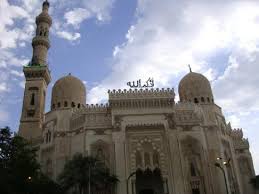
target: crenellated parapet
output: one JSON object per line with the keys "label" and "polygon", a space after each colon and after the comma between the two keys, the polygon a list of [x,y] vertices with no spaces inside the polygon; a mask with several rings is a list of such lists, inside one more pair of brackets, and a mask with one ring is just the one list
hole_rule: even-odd
{"label": "crenellated parapet", "polygon": [[109,100],[121,99],[125,99],[148,98],[174,98],[175,96],[174,89],[169,88],[165,89],[164,88],[160,89],[159,88],[153,89],[139,89],[131,90],[133,89],[125,90],[127,89],[121,90],[122,89],[114,90],[108,90],[109,98]]}
{"label": "crenellated parapet", "polygon": [[250,149],[249,148],[249,144],[248,139],[243,137],[243,130],[240,128],[235,128],[237,129],[232,129],[230,135],[233,141],[235,149],[238,150]]}
{"label": "crenellated parapet", "polygon": [[158,89],[149,89],[151,90],[145,89],[146,90],[141,89],[137,90],[138,89],[132,90],[133,89],[128,90],[124,89],[125,90],[110,90],[108,91],[109,97],[109,103],[112,109],[113,108],[160,108],[173,107],[174,105],[174,98],[175,96],[174,89],[163,89],[165,88],[160,89],[156,88]]}
{"label": "crenellated parapet", "polygon": [[108,112],[110,109],[110,107],[108,103],[104,104],[87,104],[83,107],[79,109],[77,108],[75,108],[72,110],[74,115],[82,114],[97,113],[108,113]]}

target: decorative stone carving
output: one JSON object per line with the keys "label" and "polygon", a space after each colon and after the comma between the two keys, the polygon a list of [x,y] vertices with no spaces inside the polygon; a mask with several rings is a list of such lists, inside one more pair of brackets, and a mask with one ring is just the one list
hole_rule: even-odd
{"label": "decorative stone carving", "polygon": [[122,128],[121,127],[122,118],[119,116],[115,116],[114,119],[114,128],[118,129]]}
{"label": "decorative stone carving", "polygon": [[104,165],[109,168],[110,166],[111,157],[110,159],[111,148],[110,144],[109,144],[102,140],[97,140],[95,143],[91,144],[91,154],[92,156],[97,158],[99,163]]}
{"label": "decorative stone carving", "polygon": [[176,129],[175,116],[175,114],[173,113],[169,114],[166,114],[165,117],[166,121],[167,120],[169,128],[172,129]]}

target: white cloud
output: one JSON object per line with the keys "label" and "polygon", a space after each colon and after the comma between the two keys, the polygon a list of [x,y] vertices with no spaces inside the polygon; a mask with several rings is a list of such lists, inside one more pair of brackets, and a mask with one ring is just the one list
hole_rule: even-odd
{"label": "white cloud", "polygon": [[58,31],[57,34],[58,36],[65,39],[70,41],[74,41],[78,40],[81,36],[80,33],[74,33],[66,31]]}
{"label": "white cloud", "polygon": [[102,22],[109,21],[111,18],[111,12],[113,5],[115,1],[116,0],[83,0],[82,3],[83,7],[85,8],[97,18],[97,20],[102,21]]}
{"label": "white cloud", "polygon": [[23,79],[24,75],[22,72],[21,72],[14,70],[10,70],[10,74],[11,74],[18,77],[22,77]]}
{"label": "white cloud", "polygon": [[216,80],[214,84],[214,91],[216,96],[218,96],[218,102],[223,105],[226,110],[230,112],[234,112],[255,111],[259,111],[259,89],[257,85],[259,78],[256,74],[259,70],[258,64],[259,62],[259,55],[257,51],[252,52],[242,49],[237,51],[231,55],[228,68],[224,71],[223,75]]}
{"label": "white cloud", "polygon": [[[148,76],[154,77],[156,85],[160,87],[176,84],[181,76],[188,71],[187,64],[192,64],[192,70],[204,73],[211,80],[215,80],[220,73],[220,69],[229,64],[218,64],[215,70],[209,67],[208,61],[213,54],[219,51],[231,51],[231,56],[234,60],[240,53],[242,58],[249,56],[252,51],[256,51],[256,45],[259,41],[259,23],[259,3],[255,3],[248,1],[220,1],[210,2],[201,0],[193,1],[174,1],[166,0],[164,1],[138,1],[137,13],[138,17],[137,22],[131,26],[126,36],[127,42],[116,46],[113,53],[114,61],[112,73],[99,84],[107,89],[126,87],[126,82],[130,79],[146,78]],[[89,91],[93,93],[97,91],[96,90]],[[236,48],[240,48],[239,52]]]}
{"label": "white cloud", "polygon": [[80,8],[76,8],[72,10],[66,13],[65,13],[64,17],[66,20],[67,24],[70,24],[74,26],[75,27],[79,27],[80,23],[85,20],[91,17],[91,13],[86,9]]}
{"label": "white cloud", "polygon": [[[129,80],[144,79],[148,76],[154,77],[156,86],[161,87],[175,86],[183,75],[188,72],[187,64],[191,64],[193,71],[197,71],[206,75],[213,83],[214,93],[216,102],[228,113],[230,119],[235,126],[240,125],[245,128],[252,127],[247,134],[250,138],[254,135],[253,126],[248,126],[247,123],[254,119],[251,115],[248,117],[237,113],[254,111],[259,113],[259,88],[258,90],[259,77],[257,73],[259,70],[258,46],[259,42],[259,2],[242,0],[234,1],[225,1],[221,0],[213,1],[197,0],[193,1],[183,0],[178,0],[174,1],[168,0],[159,1],[157,0],[151,1],[139,0],[137,6],[137,18],[136,23],[131,26],[126,36],[126,42],[115,47],[113,52],[114,60],[111,73],[95,87],[89,93],[88,97],[89,102],[96,102],[104,100],[108,98],[103,94],[109,89],[126,87],[126,82]],[[223,53],[230,58],[222,64],[221,55],[217,56],[219,63],[211,67],[210,60],[214,57],[216,53]]]}
{"label": "white cloud", "polygon": [[24,80],[20,82],[19,85],[21,88],[25,88],[25,81]]}
{"label": "white cloud", "polygon": [[[64,15],[64,18],[65,22],[59,21],[59,25],[56,25],[56,29],[59,33],[56,33],[59,37],[64,38],[70,41],[72,41],[76,40],[80,38],[78,30],[79,30],[80,26],[82,22],[92,18],[94,18],[98,21],[103,23],[104,22],[110,21],[111,17],[111,12],[113,4],[115,0],[84,0],[79,3],[77,2],[72,3],[71,7],[69,7]],[[73,36],[71,32],[68,35],[68,31],[74,31],[76,30],[78,32],[74,32]],[[62,34],[59,32],[63,32]]]}
{"label": "white cloud", "polygon": [[1,83],[0,84],[0,92],[5,92],[9,90],[8,85],[7,87],[7,83],[3,82]]}

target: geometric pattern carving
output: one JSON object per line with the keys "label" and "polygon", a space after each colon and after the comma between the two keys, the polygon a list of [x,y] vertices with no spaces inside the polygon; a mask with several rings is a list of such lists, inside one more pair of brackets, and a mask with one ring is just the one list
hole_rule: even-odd
{"label": "geometric pattern carving", "polygon": [[138,136],[131,137],[129,143],[131,144],[129,145],[130,151],[130,156],[131,172],[135,171],[139,168],[143,170],[144,170],[148,168],[152,170],[156,168],[160,168],[162,175],[166,175],[167,173],[167,168],[166,157],[162,142],[163,142],[162,137],[161,135],[136,135]]}

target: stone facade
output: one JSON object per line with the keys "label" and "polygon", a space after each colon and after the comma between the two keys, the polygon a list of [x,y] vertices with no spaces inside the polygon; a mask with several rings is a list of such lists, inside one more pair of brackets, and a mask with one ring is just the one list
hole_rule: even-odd
{"label": "stone facade", "polygon": [[[226,186],[229,194],[251,194],[255,193],[249,181],[255,175],[248,140],[244,139],[242,129],[232,129],[231,124],[226,122],[220,107],[215,104],[213,95],[209,81],[203,75],[191,72],[184,77],[179,85],[180,102],[175,102],[175,89],[125,90],[116,90],[108,91],[109,99],[107,104],[85,105],[86,92],[82,82],[78,79],[70,75],[64,77],[57,81],[52,92],[52,103],[50,112],[44,114],[45,92],[50,79],[48,67],[36,67],[32,65],[24,69],[26,80],[24,100],[19,134],[25,138],[33,140],[37,139],[36,144],[40,147],[39,158],[43,171],[55,180],[62,170],[66,161],[72,158],[75,153],[95,156],[109,168],[111,172],[117,175],[120,181],[116,189],[116,194],[141,194],[145,193],[170,194],[226,194]],[[43,5],[43,11],[46,17],[46,6],[50,5],[45,1]],[[37,25],[46,20],[40,20],[38,15]],[[30,115],[30,110],[34,110],[34,115]],[[221,169],[215,166],[216,162],[220,165]],[[226,175],[226,184],[223,174],[223,170]],[[35,102],[31,104],[33,96]]]}

